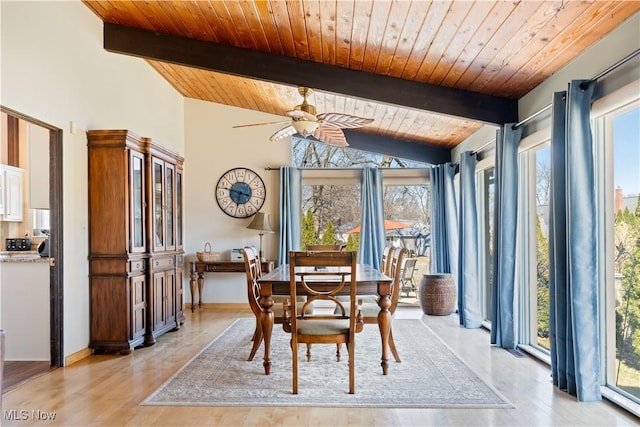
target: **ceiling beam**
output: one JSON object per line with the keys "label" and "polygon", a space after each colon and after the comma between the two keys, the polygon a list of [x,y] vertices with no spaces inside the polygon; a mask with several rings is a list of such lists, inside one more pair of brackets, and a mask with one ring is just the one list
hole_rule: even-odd
{"label": "ceiling beam", "polygon": [[444,87],[349,69],[342,67],[209,42],[108,23],[104,23],[104,47],[107,51],[245,77],[295,86],[304,86],[353,97],[402,106],[479,121],[489,125],[518,122],[518,109],[516,100],[481,94],[469,91]]}
{"label": "ceiling beam", "polygon": [[379,135],[366,133],[351,129],[344,129],[343,131],[348,142],[351,148],[412,161],[435,165],[451,161],[451,150],[441,147],[394,139]]}

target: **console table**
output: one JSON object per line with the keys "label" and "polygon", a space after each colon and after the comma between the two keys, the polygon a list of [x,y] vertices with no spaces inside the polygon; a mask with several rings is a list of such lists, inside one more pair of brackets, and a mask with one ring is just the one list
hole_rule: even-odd
{"label": "console table", "polygon": [[[196,282],[197,280],[199,301],[197,306],[202,307],[202,297],[204,282],[204,272],[223,273],[233,272],[242,273],[246,273],[244,261],[214,261],[210,262],[192,261],[190,264],[190,280],[191,302],[191,311],[194,311],[195,307],[195,294]],[[274,261],[262,261],[261,264],[262,271],[266,273],[270,272],[274,269],[275,263]]]}

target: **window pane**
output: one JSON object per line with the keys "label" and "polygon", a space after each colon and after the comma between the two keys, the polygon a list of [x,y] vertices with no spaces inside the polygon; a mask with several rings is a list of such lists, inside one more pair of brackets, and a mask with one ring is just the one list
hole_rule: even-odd
{"label": "window pane", "polygon": [[549,235],[549,212],[550,190],[550,146],[536,151],[536,227],[535,231],[536,247],[536,290],[537,345],[550,351],[549,336],[549,282],[550,278],[549,247],[548,239]]}
{"label": "window pane", "polygon": [[387,245],[406,248],[408,252],[407,259],[416,259],[415,268],[401,279],[401,297],[405,303],[418,303],[417,289],[423,274],[429,273],[430,240],[430,191],[427,185],[386,185],[384,189],[383,197],[384,203],[385,220],[390,220],[386,225],[385,235]]}
{"label": "window pane", "polygon": [[484,300],[484,320],[491,322],[492,298],[493,262],[493,246],[494,224],[494,205],[495,183],[495,168],[492,167],[484,172],[485,191],[484,192],[485,197],[484,224],[484,228],[483,241],[486,255],[483,267],[485,285],[484,287],[485,291],[483,296]]}
{"label": "window pane", "polygon": [[302,185],[302,211],[303,215],[302,222],[302,249],[311,244],[333,244],[339,241],[347,243],[347,250],[358,250],[359,242],[355,233],[346,233],[350,230],[359,225],[360,211],[360,184],[351,185]]}
{"label": "window pane", "polygon": [[49,210],[47,209],[33,209],[33,236],[48,236],[50,227]]}
{"label": "window pane", "polygon": [[614,258],[614,280],[609,280],[615,287],[615,327],[616,339],[615,378],[608,378],[608,382],[640,399],[640,228],[640,141],[640,107],[614,118],[614,149],[614,188],[610,189],[614,194],[614,222],[613,226],[615,247]]}

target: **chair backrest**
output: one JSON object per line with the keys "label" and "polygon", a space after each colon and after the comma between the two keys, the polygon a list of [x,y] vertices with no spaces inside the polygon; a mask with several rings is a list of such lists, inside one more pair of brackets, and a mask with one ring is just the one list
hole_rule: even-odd
{"label": "chair backrest", "polygon": [[417,260],[418,259],[412,258],[410,258],[405,260],[404,266],[402,269],[402,279],[407,280],[407,279],[411,279],[413,276]]}
{"label": "chair backrest", "polygon": [[392,246],[385,246],[383,249],[383,253],[382,255],[381,262],[379,270],[383,273],[387,275],[389,275],[389,270],[391,258],[390,256],[393,248]]}
{"label": "chair backrest", "polygon": [[[308,305],[320,300],[333,302],[337,307],[336,314],[341,318],[350,318],[350,327],[353,328],[355,314],[356,286],[356,274],[357,252],[336,252],[290,251],[289,256],[290,279],[291,313],[301,313],[297,317],[308,319],[334,319],[336,315],[314,315],[310,317],[305,313]],[[307,300],[301,310],[296,307],[297,302],[297,287],[299,282],[303,287],[307,296]],[[345,286],[349,286],[350,303],[348,314],[343,303],[336,298],[343,290]],[[292,330],[296,330],[295,320],[292,316],[291,322]]]}
{"label": "chair backrest", "polygon": [[260,296],[260,286],[257,280],[261,275],[261,267],[259,253],[255,247],[250,246],[248,247],[244,247],[242,252],[245,265],[247,284],[248,299],[250,307],[255,316],[259,316],[261,309],[259,302]]}
{"label": "chair backrest", "polygon": [[[404,259],[408,255],[408,250],[404,248],[395,248],[393,251],[390,262],[389,275],[393,280],[392,284],[391,305],[389,308],[390,313],[393,314],[397,306],[399,298],[401,286],[401,272],[403,271],[402,266]],[[412,260],[406,260],[405,267],[407,262]],[[413,259],[413,260],[415,264],[415,259]]]}
{"label": "chair backrest", "polygon": [[343,243],[340,244],[322,245],[323,244],[313,245],[307,245],[306,250],[309,251],[344,251],[346,245]]}

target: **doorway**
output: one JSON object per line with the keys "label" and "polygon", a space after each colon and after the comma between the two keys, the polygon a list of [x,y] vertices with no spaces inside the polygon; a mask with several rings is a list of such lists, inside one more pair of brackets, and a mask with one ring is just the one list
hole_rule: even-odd
{"label": "doorway", "polygon": [[[20,120],[44,129],[48,132],[49,157],[48,161],[49,171],[49,234],[48,238],[49,262],[49,345],[50,359],[47,369],[54,367],[64,366],[63,351],[63,271],[62,265],[63,245],[63,219],[62,198],[63,194],[62,173],[62,139],[63,133],[61,129],[24,114],[0,105],[0,110],[13,120]],[[42,369],[29,370],[23,367],[19,371],[24,371],[26,376],[30,372],[39,373]],[[41,366],[43,362],[33,362]]]}

